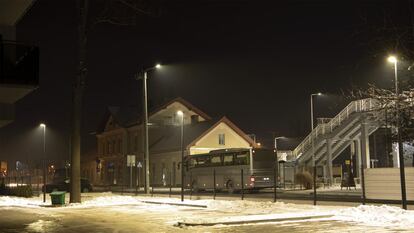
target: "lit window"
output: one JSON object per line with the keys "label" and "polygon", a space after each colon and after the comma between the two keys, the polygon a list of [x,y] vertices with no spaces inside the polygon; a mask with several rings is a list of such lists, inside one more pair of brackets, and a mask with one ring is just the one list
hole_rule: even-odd
{"label": "lit window", "polygon": [[225,134],[219,134],[219,145],[225,145]]}

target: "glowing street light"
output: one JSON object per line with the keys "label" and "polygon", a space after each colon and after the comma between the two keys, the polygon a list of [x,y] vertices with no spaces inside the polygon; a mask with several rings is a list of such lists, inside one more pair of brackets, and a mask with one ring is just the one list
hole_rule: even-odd
{"label": "glowing street light", "polygon": [[161,64],[156,64],[155,66],[144,69],[141,71],[141,75],[137,75],[137,79],[143,78],[143,108],[144,120],[143,124],[144,130],[143,129],[144,147],[144,156],[145,168],[144,166],[145,174],[145,194],[149,194],[150,190],[149,189],[150,182],[149,171],[149,146],[148,125],[148,104],[147,83],[147,73],[152,70],[161,68]]}
{"label": "glowing street light", "polygon": [[[316,164],[314,150],[314,141],[312,137],[312,152],[313,170],[313,175],[314,199],[314,205],[316,205],[316,168]],[[320,96],[323,94],[320,92],[316,93],[314,93],[310,95],[310,107],[311,113],[310,111],[311,117],[311,135],[314,128],[314,114],[313,101],[313,97],[316,96]]]}
{"label": "glowing street light", "polygon": [[397,58],[394,56],[389,56],[387,60],[392,63],[397,63]]}
{"label": "glowing street light", "polygon": [[389,62],[394,64],[394,75],[395,83],[396,105],[396,117],[397,122],[396,126],[397,130],[398,148],[400,172],[401,191],[402,199],[402,205],[403,209],[407,209],[406,189],[404,161],[404,155],[402,139],[401,130],[400,114],[399,105],[400,97],[399,99],[399,94],[397,65],[398,61],[396,57],[394,56],[389,56],[388,59]]}
{"label": "glowing street light", "polygon": [[43,150],[44,154],[43,163],[43,202],[46,202],[46,178],[47,180],[46,171],[46,137],[46,125],[43,123],[41,123],[39,127],[43,129]]}
{"label": "glowing street light", "polygon": [[183,111],[179,110],[178,112],[177,110],[177,115],[181,117],[181,154],[181,200],[183,203],[184,199],[184,115]]}

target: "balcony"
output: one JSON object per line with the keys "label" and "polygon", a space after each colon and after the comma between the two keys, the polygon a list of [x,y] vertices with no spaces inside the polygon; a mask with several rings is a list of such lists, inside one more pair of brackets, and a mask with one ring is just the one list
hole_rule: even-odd
{"label": "balcony", "polygon": [[23,44],[15,41],[9,41],[1,40],[0,36],[0,103],[7,104],[12,104],[34,90],[39,85],[39,50],[37,47]]}

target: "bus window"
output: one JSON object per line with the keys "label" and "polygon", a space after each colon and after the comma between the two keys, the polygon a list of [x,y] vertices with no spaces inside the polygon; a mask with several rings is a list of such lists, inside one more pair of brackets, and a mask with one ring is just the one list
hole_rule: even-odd
{"label": "bus window", "polygon": [[210,162],[209,160],[210,158],[206,156],[204,157],[199,157],[197,158],[197,162],[196,166],[198,167],[202,167],[209,166]]}
{"label": "bus window", "polygon": [[248,165],[249,163],[249,157],[247,153],[242,153],[244,154],[237,154],[235,158],[235,164],[238,165]]}
{"label": "bus window", "polygon": [[216,156],[212,156],[211,159],[211,165],[214,166],[221,166],[221,156],[219,155],[214,155]]}
{"label": "bus window", "polygon": [[233,154],[227,154],[223,156],[223,159],[224,165],[233,165]]}

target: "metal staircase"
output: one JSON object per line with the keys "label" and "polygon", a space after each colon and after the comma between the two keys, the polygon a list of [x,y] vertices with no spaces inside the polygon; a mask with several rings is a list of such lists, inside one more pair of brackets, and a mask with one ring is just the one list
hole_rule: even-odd
{"label": "metal staircase", "polygon": [[[361,125],[362,121],[369,122],[368,127],[368,134],[372,133],[379,127],[378,120],[378,103],[373,99],[362,99],[354,101],[349,104],[338,114],[328,122],[317,126],[312,131],[293,151],[296,161],[299,166],[303,166],[310,165],[313,160],[312,154],[315,154],[316,165],[320,165],[329,158],[333,161],[344,150],[355,140],[361,137]],[[328,150],[330,149],[330,156]]]}

